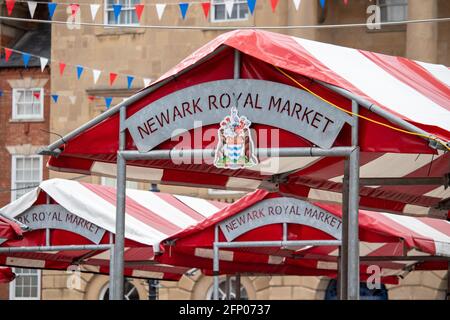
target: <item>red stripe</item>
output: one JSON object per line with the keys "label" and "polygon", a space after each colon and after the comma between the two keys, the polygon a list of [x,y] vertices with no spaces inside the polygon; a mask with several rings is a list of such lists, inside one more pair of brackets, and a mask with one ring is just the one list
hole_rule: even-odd
{"label": "red stripe", "polygon": [[[181,230],[181,228],[168,221],[164,219],[147,208],[141,205],[135,201],[131,198],[127,196],[126,199],[126,213],[142,222],[151,227],[167,235],[171,235]],[[111,187],[102,186],[96,185],[80,182],[82,185],[113,205],[116,206],[116,189]]]}
{"label": "red stripe", "polygon": [[401,57],[397,57],[360,50],[359,52],[398,80],[411,87],[415,90],[431,100],[437,104],[450,111],[450,92],[449,87],[442,83],[424,68],[411,60]]}
{"label": "red stripe", "polygon": [[202,221],[206,218],[201,215],[201,214],[194,210],[172,195],[171,194],[159,193],[153,193],[157,196],[163,200],[174,207],[178,208],[178,209],[198,222]]}

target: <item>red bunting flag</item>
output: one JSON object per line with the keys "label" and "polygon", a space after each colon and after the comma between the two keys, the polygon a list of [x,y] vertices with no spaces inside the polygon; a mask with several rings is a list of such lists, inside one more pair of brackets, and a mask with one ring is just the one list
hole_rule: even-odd
{"label": "red bunting flag", "polygon": [[111,73],[113,72],[109,73],[110,83],[111,87],[112,86],[117,77],[117,74],[115,73]]}
{"label": "red bunting flag", "polygon": [[59,63],[59,67],[60,75],[62,76],[64,72],[66,65],[65,63],[61,62]]}
{"label": "red bunting flag", "polygon": [[89,95],[88,98],[90,101],[94,101],[95,97],[96,96],[93,96]]}
{"label": "red bunting flag", "polygon": [[9,17],[11,15],[16,1],[14,0],[6,0],[6,6],[8,14]]}
{"label": "red bunting flag", "polygon": [[80,5],[78,4],[70,4],[71,11],[71,15],[74,16],[75,16],[78,11],[80,7]]}
{"label": "red bunting flag", "polygon": [[209,18],[208,17],[210,11],[211,3],[209,2],[205,2],[201,3],[202,7],[205,17],[205,18]]}
{"label": "red bunting flag", "polygon": [[7,48],[3,49],[5,50],[5,61],[7,62],[9,59],[12,53],[12,50]]}
{"label": "red bunting flag", "polygon": [[141,21],[141,18],[144,7],[144,4],[136,4],[135,7],[137,17],[139,22]]}
{"label": "red bunting flag", "polygon": [[348,0],[344,0],[344,4],[347,5],[348,4]]}
{"label": "red bunting flag", "polygon": [[271,4],[272,10],[274,13],[278,4],[279,0],[271,0]]}
{"label": "red bunting flag", "polygon": [[37,92],[33,93],[33,95],[38,101],[40,98],[40,92]]}

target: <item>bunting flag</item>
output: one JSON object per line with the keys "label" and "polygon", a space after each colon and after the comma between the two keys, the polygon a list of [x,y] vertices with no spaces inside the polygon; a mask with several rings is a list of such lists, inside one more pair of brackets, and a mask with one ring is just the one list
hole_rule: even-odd
{"label": "bunting flag", "polygon": [[3,91],[1,89],[0,91],[0,97],[4,96],[3,95]]}
{"label": "bunting flag", "polygon": [[134,79],[134,77],[132,76],[127,76],[127,85],[128,89],[130,89],[133,81]]}
{"label": "bunting flag", "polygon": [[43,57],[39,57],[40,61],[41,68],[41,72],[43,72],[48,62],[48,59]]}
{"label": "bunting flag", "polygon": [[59,67],[60,75],[62,76],[64,72],[66,65],[65,63],[61,62],[59,63]]}
{"label": "bunting flag", "polygon": [[151,79],[149,78],[143,78],[144,87],[148,87],[151,82]]}
{"label": "bunting flag", "polygon": [[22,53],[22,57],[25,69],[26,68],[28,67],[28,65],[30,58],[30,54],[24,53]]}
{"label": "bunting flag", "polygon": [[104,97],[105,102],[107,110],[108,109],[109,109],[110,106],[112,101],[112,97]]}
{"label": "bunting flag", "polygon": [[96,22],[95,21],[95,18],[98,11],[100,7],[100,5],[98,4],[90,4],[90,12],[91,10],[92,21]]}
{"label": "bunting flag", "polygon": [[52,100],[53,98],[54,103],[57,103],[59,96],[57,94],[53,94],[52,96],[51,94]]}
{"label": "bunting flag", "polygon": [[122,5],[120,4],[113,4],[113,9],[116,23],[118,23],[120,14],[122,9]]}
{"label": "bunting flag", "polygon": [[190,3],[183,2],[184,3],[179,3],[179,6],[183,21],[185,18],[188,10],[189,4]]}
{"label": "bunting flag", "polygon": [[301,0],[293,0],[294,6],[296,10],[297,11],[298,11],[301,3]]}
{"label": "bunting flag", "polygon": [[256,0],[247,0],[248,7],[251,14],[253,15],[256,3]]}
{"label": "bunting flag", "polygon": [[69,96],[69,99],[72,105],[74,105],[76,101],[76,96]]}
{"label": "bunting flag", "polygon": [[114,73],[110,72],[109,75],[110,82],[110,86],[112,86],[115,81],[117,77],[117,73]]}
{"label": "bunting flag", "polygon": [[166,6],[166,4],[159,3],[154,7],[156,7],[156,11],[157,13],[158,19],[161,20],[165,10]]}
{"label": "bunting flag", "polygon": [[79,65],[78,64],[76,68],[77,70],[77,79],[79,80],[84,70],[83,66]]}
{"label": "bunting flag", "polygon": [[12,50],[7,48],[4,48],[5,52],[5,61],[7,62],[9,59],[12,53]]}
{"label": "bunting flag", "polygon": [[96,84],[100,76],[101,72],[102,71],[94,69],[92,70],[93,76],[94,84]]}
{"label": "bunting flag", "polygon": [[54,13],[56,9],[57,3],[48,3],[47,6],[48,4],[49,18],[51,20],[52,20]]}
{"label": "bunting flag", "polygon": [[234,0],[224,0],[225,6],[228,16],[229,17],[233,16],[232,15],[234,4]]}
{"label": "bunting flag", "polygon": [[88,98],[91,102],[95,100],[95,96],[89,95]]}
{"label": "bunting flag", "polygon": [[34,92],[33,95],[38,101],[40,98],[40,92]]}
{"label": "bunting flag", "polygon": [[325,4],[325,0],[320,0],[320,5],[322,9],[324,8]]}
{"label": "bunting flag", "polygon": [[279,0],[271,0],[271,7],[273,12],[275,12],[276,8],[278,4]]}
{"label": "bunting flag", "polygon": [[211,3],[209,2],[205,2],[201,3],[202,7],[205,17],[205,18],[209,18],[208,17],[210,11]]}
{"label": "bunting flag", "polygon": [[29,11],[31,18],[34,18],[34,14],[37,6],[37,2],[33,1],[29,1],[27,2]]}
{"label": "bunting flag", "polygon": [[144,9],[144,4],[137,4],[136,3],[135,8],[136,13],[139,23],[141,20],[142,13]]}
{"label": "bunting flag", "polygon": [[6,0],[6,6],[8,15],[9,17],[12,13],[16,1],[14,0]]}
{"label": "bunting flag", "polygon": [[78,4],[70,4],[71,11],[71,15],[74,16],[75,16],[78,11],[80,7],[80,5]]}
{"label": "bunting flag", "polygon": [[344,0],[344,5],[347,5],[348,4],[348,0]]}

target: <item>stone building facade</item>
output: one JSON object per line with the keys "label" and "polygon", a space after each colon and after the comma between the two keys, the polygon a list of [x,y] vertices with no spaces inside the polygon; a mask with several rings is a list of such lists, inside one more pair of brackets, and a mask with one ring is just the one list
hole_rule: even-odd
{"label": "stone building facade", "polygon": [[[63,135],[91,119],[105,110],[104,97],[113,97],[113,105],[144,86],[142,78],[156,79],[196,49],[225,31],[195,30],[138,29],[91,27],[70,28],[64,25],[52,25],[51,57],[53,61],[52,68],[57,71],[59,60],[67,64],[63,76],[58,72],[51,73],[51,91],[76,98],[74,104],[67,99],[50,103],[50,131]],[[450,16],[450,2],[446,0],[397,0],[393,1],[375,0],[351,0],[347,6],[340,0],[327,0],[325,8],[321,8],[318,0],[303,0],[297,12],[291,0],[280,0],[274,14],[271,9],[269,1],[258,0],[253,15],[233,20],[205,18],[200,4],[192,4],[188,10],[186,19],[182,20],[178,6],[172,4],[177,1],[152,0],[148,1],[140,24],[147,25],[225,26],[246,26],[321,25],[356,23],[365,23],[373,13],[371,5],[379,5],[382,21],[409,20]],[[299,37],[435,63],[450,65],[450,22],[384,26],[379,29],[359,28],[284,29],[275,31]],[[318,277],[243,277],[242,282],[249,299],[324,299],[329,280]],[[79,289],[67,289],[68,274],[59,272],[43,271],[41,282],[41,299],[100,299],[103,295],[109,279],[105,276],[83,274]],[[405,277],[399,286],[388,287],[389,299],[444,299],[448,284],[446,272],[412,272]],[[179,282],[160,282],[158,290],[160,299],[206,299],[212,283],[212,278],[197,274],[183,277]],[[208,190],[159,186],[162,192],[173,192],[227,201],[235,200],[240,194],[220,193]],[[80,0],[80,21],[91,22],[91,15],[88,4],[97,2],[102,5],[96,16],[96,23],[107,22],[107,11],[103,10],[104,0]],[[149,285],[145,281],[132,280],[140,299],[147,299]],[[78,80],[76,75],[76,65],[104,71],[95,85],[92,74],[87,68]],[[67,20],[69,14],[66,6],[59,5],[54,15],[54,20]],[[162,19],[158,20],[154,4],[168,2]],[[120,73],[113,86],[109,85],[108,72]],[[50,177],[72,178],[76,175],[50,172]],[[82,180],[103,184],[105,180],[98,177],[86,177]],[[136,75],[131,89],[127,89],[127,81],[125,75]],[[136,187],[148,189],[150,185],[139,183]],[[387,7],[394,2],[396,10]],[[213,6],[221,1],[211,0]],[[213,7],[209,15],[216,14]],[[125,4],[131,1],[116,0]],[[246,3],[242,0],[236,0],[236,3]],[[51,135],[51,140],[58,138]]]}

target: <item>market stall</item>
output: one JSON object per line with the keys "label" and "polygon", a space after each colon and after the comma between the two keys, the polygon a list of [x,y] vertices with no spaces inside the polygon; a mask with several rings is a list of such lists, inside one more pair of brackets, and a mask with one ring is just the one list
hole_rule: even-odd
{"label": "market stall", "polygon": [[[339,205],[322,203],[312,203],[287,195],[258,190],[242,198],[231,205],[201,222],[184,230],[166,240],[164,253],[156,259],[161,262],[173,265],[202,268],[205,274],[250,274],[319,275],[338,278],[338,262],[341,256],[337,240],[341,240],[342,218],[342,210]],[[450,222],[444,220],[425,217],[410,217],[380,212],[360,210],[359,214],[360,264],[360,280],[374,279],[378,278],[381,282],[395,284],[413,270],[448,270],[450,258]],[[320,242],[328,245],[314,246],[315,242]]]}
{"label": "market stall", "polygon": [[[10,239],[0,245],[0,265],[16,267],[63,270],[78,270],[85,272],[109,274],[111,247],[114,240],[116,190],[111,187],[97,185],[70,180],[58,179],[52,179],[41,182],[39,186],[8,205],[0,209],[1,213],[9,218],[13,218],[28,226],[30,230],[23,233],[23,239]],[[139,278],[177,280],[191,268],[177,267],[155,263],[154,257],[159,251],[159,243],[167,237],[203,220],[223,208],[227,204],[189,197],[129,189],[126,191],[127,203],[126,209],[127,223],[125,230],[125,246],[124,255],[126,276]]]}
{"label": "market stall", "polygon": [[[238,30],[221,35],[195,52],[148,87],[48,146],[40,153],[51,155],[48,165],[53,170],[103,175],[117,172],[119,195],[123,194],[126,178],[160,183],[246,191],[258,189],[278,191],[306,199],[342,203],[343,208],[342,249],[342,268],[346,275],[343,298],[358,299],[359,278],[358,207],[391,212],[447,218],[449,210],[450,132],[449,92],[450,72],[447,67],[312,41],[274,33],[252,30]],[[117,201],[117,234],[115,245],[118,253],[123,252],[123,239],[125,198],[118,196]],[[120,299],[123,266],[120,254],[116,254],[116,262],[114,298]]]}

